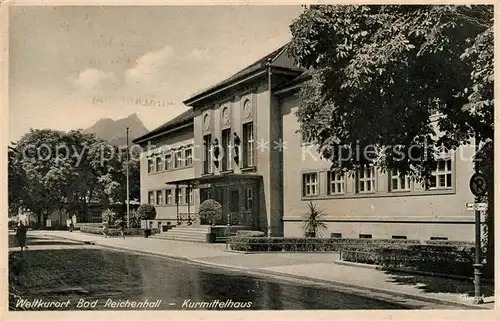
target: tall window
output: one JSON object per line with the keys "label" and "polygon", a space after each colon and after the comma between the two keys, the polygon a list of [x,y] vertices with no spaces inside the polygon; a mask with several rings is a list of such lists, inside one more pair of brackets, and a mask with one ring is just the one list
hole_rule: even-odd
{"label": "tall window", "polygon": [[194,202],[193,193],[193,189],[189,187],[186,188],[185,203],[188,204],[193,204]]}
{"label": "tall window", "polygon": [[167,189],[166,192],[166,204],[172,204],[173,202],[172,195],[172,191],[171,189]]}
{"label": "tall window", "polygon": [[375,171],[374,167],[365,167],[359,170],[358,171],[356,177],[356,182],[357,192],[360,193],[370,193],[375,191]]}
{"label": "tall window", "polygon": [[229,148],[231,136],[231,129],[224,129],[222,132],[222,147],[223,153],[222,166],[222,170],[225,171],[229,170],[231,167],[231,158],[229,154],[230,154],[230,148]]}
{"label": "tall window", "polygon": [[167,170],[171,170],[172,168],[172,155],[170,154],[166,154],[165,157],[165,169]]}
{"label": "tall window", "polygon": [[201,203],[208,199],[211,199],[212,195],[211,193],[211,189],[209,188],[202,188],[204,189],[200,189],[200,201]]}
{"label": "tall window", "polygon": [[161,156],[157,156],[156,159],[156,172],[161,172],[163,169],[163,164]]}
{"label": "tall window", "polygon": [[245,210],[252,210],[253,208],[254,197],[253,196],[253,188],[246,188],[245,203]]}
{"label": "tall window", "polygon": [[210,173],[211,169],[211,135],[205,135],[203,139],[204,143],[204,150],[203,169],[203,173],[206,174]]}
{"label": "tall window", "polygon": [[243,156],[244,160],[243,163],[244,167],[247,167],[254,166],[254,157],[255,159],[254,150],[254,141],[253,124],[254,123],[251,122],[243,124]]}
{"label": "tall window", "polygon": [[157,192],[156,190],[156,204],[159,205],[165,204],[162,202],[164,202],[163,197],[163,192],[162,190],[158,190]]}
{"label": "tall window", "polygon": [[343,194],[345,189],[345,183],[344,176],[342,173],[338,173],[334,171],[329,171],[328,174],[328,194],[331,195],[339,194]]}
{"label": "tall window", "polygon": [[174,154],[174,158],[175,168],[181,168],[182,166],[183,161],[182,158],[182,151],[176,151]]}
{"label": "tall window", "polygon": [[177,202],[178,204],[182,204],[184,200],[183,197],[183,190],[182,188],[178,188],[176,189],[177,197]]}
{"label": "tall window", "polygon": [[318,174],[316,173],[306,173],[304,174],[303,175],[303,196],[314,196],[318,195]]}
{"label": "tall window", "polygon": [[452,162],[450,158],[446,160],[438,160],[436,168],[432,172],[430,183],[428,189],[447,189],[452,187]]}
{"label": "tall window", "polygon": [[184,150],[185,154],[185,166],[189,166],[193,164],[193,150],[192,148],[188,148]]}
{"label": "tall window", "polygon": [[152,205],[154,205],[154,193],[155,192],[151,191],[149,192],[148,193],[148,203]]}
{"label": "tall window", "polygon": [[406,176],[407,177],[402,178],[398,170],[394,169],[390,172],[390,187],[391,191],[409,191],[410,189],[410,177]]}
{"label": "tall window", "polygon": [[148,173],[152,173],[154,170],[154,166],[153,159],[149,159],[147,160],[148,162]]}

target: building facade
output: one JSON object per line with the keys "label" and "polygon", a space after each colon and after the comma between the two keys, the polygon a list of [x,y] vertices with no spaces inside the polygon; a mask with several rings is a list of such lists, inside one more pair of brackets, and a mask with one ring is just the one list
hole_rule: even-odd
{"label": "building facade", "polygon": [[326,213],[327,230],[322,232],[322,237],[474,240],[474,214],[466,209],[465,203],[474,201],[468,189],[468,181],[473,172],[473,147],[466,146],[451,154],[443,154],[433,174],[433,183],[428,187],[401,177],[395,172],[384,173],[374,168],[362,170],[352,177],[341,177],[331,172],[329,162],[320,158],[315,147],[303,141],[299,132],[300,127],[295,113],[298,107],[297,92],[302,82],[308,79],[307,73],[294,65],[284,46],[223,81],[194,95],[184,102],[189,108],[186,112],[133,142],[142,146],[141,163],[141,202],[155,204],[158,218],[150,224],[162,226],[181,224],[203,224],[196,215],[199,206],[205,199],[214,198],[223,206],[223,216],[217,219],[216,225],[229,225],[264,231],[273,236],[299,237],[304,235],[302,222],[307,211],[307,203],[313,202]]}

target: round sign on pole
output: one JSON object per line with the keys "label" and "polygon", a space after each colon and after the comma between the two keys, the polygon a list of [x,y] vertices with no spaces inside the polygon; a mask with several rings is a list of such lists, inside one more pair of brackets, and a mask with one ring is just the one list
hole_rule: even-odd
{"label": "round sign on pole", "polygon": [[471,178],[469,184],[470,189],[472,193],[476,196],[483,196],[486,194],[487,190],[487,185],[486,180],[483,174],[479,173],[475,173]]}

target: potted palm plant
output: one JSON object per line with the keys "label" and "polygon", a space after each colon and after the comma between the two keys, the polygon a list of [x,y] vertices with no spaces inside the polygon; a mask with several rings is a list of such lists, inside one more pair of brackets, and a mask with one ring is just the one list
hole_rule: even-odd
{"label": "potted palm plant", "polygon": [[308,211],[305,215],[303,222],[303,226],[305,234],[305,237],[316,237],[317,235],[321,235],[321,231],[327,229],[327,226],[324,221],[326,214],[323,210],[319,209],[316,205],[311,202],[307,203]]}

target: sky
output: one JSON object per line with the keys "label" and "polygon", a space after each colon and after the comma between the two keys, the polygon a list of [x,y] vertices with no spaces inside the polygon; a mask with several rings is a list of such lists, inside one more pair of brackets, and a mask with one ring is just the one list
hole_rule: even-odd
{"label": "sky", "polygon": [[[47,128],[65,130],[91,127],[100,118],[120,119],[136,113],[150,131],[187,109],[182,102],[196,92],[224,79],[282,45],[291,39],[290,24],[303,11],[300,6],[146,6],[139,7],[113,6],[48,6],[26,7],[10,7],[9,27],[9,141],[16,141],[31,128]],[[156,100],[155,106],[141,106],[145,100]]]}

